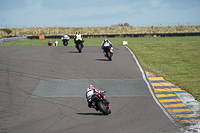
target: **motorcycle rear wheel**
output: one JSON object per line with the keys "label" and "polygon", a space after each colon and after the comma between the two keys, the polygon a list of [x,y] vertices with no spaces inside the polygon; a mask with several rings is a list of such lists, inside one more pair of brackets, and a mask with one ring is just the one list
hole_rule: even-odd
{"label": "motorcycle rear wheel", "polygon": [[107,103],[102,103],[104,102],[100,101],[97,103],[98,109],[102,112],[103,112],[104,115],[108,115],[110,113],[108,108],[107,108],[105,104]]}
{"label": "motorcycle rear wheel", "polygon": [[82,52],[82,48],[81,44],[78,44],[78,50],[80,54]]}
{"label": "motorcycle rear wheel", "polygon": [[110,62],[112,59],[111,54],[109,50],[107,53],[107,57],[109,60]]}
{"label": "motorcycle rear wheel", "polygon": [[65,46],[69,45],[68,44],[68,41],[64,41],[63,44]]}

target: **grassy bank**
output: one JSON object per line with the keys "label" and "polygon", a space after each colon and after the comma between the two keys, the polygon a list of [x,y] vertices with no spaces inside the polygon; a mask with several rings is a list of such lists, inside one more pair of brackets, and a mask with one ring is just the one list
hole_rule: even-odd
{"label": "grassy bank", "polygon": [[[171,37],[155,38],[151,37],[147,38],[141,37],[143,38],[108,38],[114,45],[122,45],[122,41],[128,41],[128,46],[134,53],[145,71],[149,71],[154,73],[158,76],[162,76],[163,77],[170,82],[171,82],[182,89],[190,93],[200,102],[200,97],[197,96],[200,95],[200,37],[199,36],[195,37]],[[5,42],[1,45],[6,46],[47,46],[47,44],[49,39],[40,40],[36,39],[28,40],[9,42]],[[104,38],[85,38],[84,46],[100,46]],[[62,46],[62,42],[61,39],[52,39],[53,43],[57,40],[59,41],[59,46]],[[69,46],[74,46],[73,39],[69,40]]]}
{"label": "grassy bank", "polygon": [[[195,33],[200,32],[200,26],[195,25],[189,26],[185,26],[180,25],[176,26],[143,26],[139,27],[125,26],[121,26],[113,27],[115,26],[105,27],[75,27],[77,28],[71,27],[49,27],[41,28],[37,27],[25,28],[12,28],[6,27],[8,28],[2,28],[0,31],[0,38],[4,37],[5,36],[36,36],[43,35],[48,36],[57,35],[61,35],[61,36],[65,34],[69,35],[73,35],[77,32],[75,31],[80,31],[82,35],[92,35],[111,34],[154,34],[159,33],[157,34],[164,33]],[[4,30],[11,30],[11,34],[10,32],[1,31]]]}

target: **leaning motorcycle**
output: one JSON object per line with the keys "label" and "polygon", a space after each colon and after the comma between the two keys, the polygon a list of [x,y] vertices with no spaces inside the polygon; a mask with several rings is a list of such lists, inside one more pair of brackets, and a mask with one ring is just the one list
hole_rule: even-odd
{"label": "leaning motorcycle", "polygon": [[109,46],[105,46],[107,47],[104,47],[104,51],[106,55],[105,56],[111,61],[112,60],[113,52],[113,47]]}
{"label": "leaning motorcycle", "polygon": [[83,45],[83,41],[81,40],[77,40],[75,43],[76,46],[75,46],[79,52],[80,54],[82,51]]}
{"label": "leaning motorcycle", "polygon": [[106,97],[104,93],[100,93],[96,94],[93,94],[91,98],[91,99],[93,102],[92,104],[98,112],[99,109],[100,111],[101,112],[105,115],[111,114],[111,110],[109,108],[109,102]]}

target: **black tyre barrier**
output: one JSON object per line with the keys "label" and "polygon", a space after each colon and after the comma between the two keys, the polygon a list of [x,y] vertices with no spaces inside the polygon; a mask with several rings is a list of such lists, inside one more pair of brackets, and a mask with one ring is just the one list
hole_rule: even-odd
{"label": "black tyre barrier", "polygon": [[[160,34],[162,33],[158,34],[148,34],[144,33],[146,34],[109,34],[93,35],[82,35],[82,37],[86,38],[101,37],[106,38],[104,37],[108,38],[121,37],[143,37],[150,36],[154,37],[152,36],[163,37],[170,37],[181,36],[179,37],[184,36],[200,36],[200,33],[164,33]],[[27,39],[39,39],[39,36],[27,36]],[[45,38],[60,38],[64,36],[58,36],[54,35],[56,36],[45,36]],[[69,36],[70,38],[74,38],[74,36]]]}

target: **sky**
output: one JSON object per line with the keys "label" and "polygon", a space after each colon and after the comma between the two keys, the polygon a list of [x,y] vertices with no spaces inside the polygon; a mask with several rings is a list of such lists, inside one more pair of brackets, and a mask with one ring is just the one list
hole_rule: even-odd
{"label": "sky", "polygon": [[3,27],[34,27],[38,26],[43,27],[88,27],[107,26],[116,25],[122,23],[127,23],[132,26],[138,26],[161,25],[165,26],[170,25],[187,25],[200,25],[200,0],[0,0],[0,26]]}

